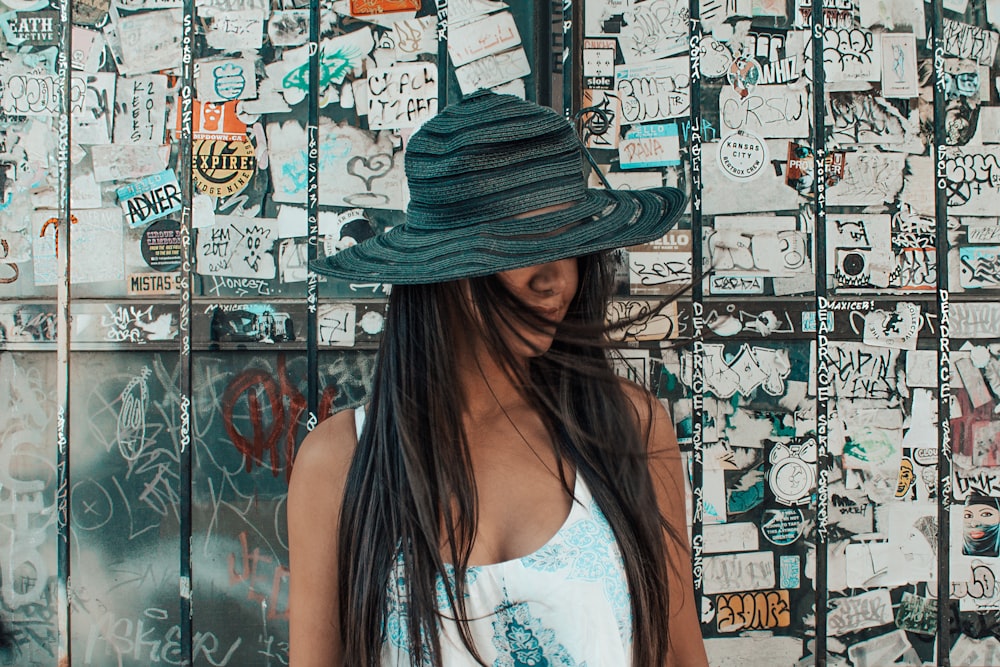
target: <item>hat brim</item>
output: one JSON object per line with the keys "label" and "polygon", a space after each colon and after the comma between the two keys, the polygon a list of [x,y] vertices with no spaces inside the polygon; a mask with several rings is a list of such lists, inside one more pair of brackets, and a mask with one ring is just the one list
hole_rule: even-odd
{"label": "hat brim", "polygon": [[357,282],[378,282],[392,284],[426,284],[480,276],[652,241],[659,238],[672,228],[686,204],[685,194],[676,188],[660,187],[640,190],[614,190],[588,189],[585,198],[566,208],[526,218],[518,218],[448,230],[414,231],[404,224],[333,255],[312,261],[310,267],[320,274]]}

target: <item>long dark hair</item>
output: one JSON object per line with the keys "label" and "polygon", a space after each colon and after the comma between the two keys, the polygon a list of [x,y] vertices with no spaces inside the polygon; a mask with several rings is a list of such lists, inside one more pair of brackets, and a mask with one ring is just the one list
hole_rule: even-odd
{"label": "long dark hair", "polygon": [[[476,528],[476,489],[462,417],[464,403],[456,363],[456,331],[479,337],[516,383],[528,404],[536,407],[551,437],[564,487],[572,493],[563,470],[567,461],[584,480],[612,528],[622,556],[631,599],[633,666],[663,665],[667,654],[668,584],[664,532],[678,540],[658,512],[647,460],[647,436],[639,424],[648,423],[624,392],[608,358],[606,308],[613,289],[613,269],[606,253],[579,258],[579,289],[549,351],[530,360],[527,370],[517,364],[501,332],[511,319],[536,327],[547,324],[522,304],[493,276],[456,282],[393,287],[365,424],[347,479],[340,525],[338,564],[340,631],[346,666],[377,667],[386,631],[389,580],[405,582],[406,622],[399,628],[411,653],[411,666],[441,665],[437,585],[441,580],[465,647],[483,665],[465,618],[465,577]],[[447,561],[442,557],[440,544],[448,544]]]}

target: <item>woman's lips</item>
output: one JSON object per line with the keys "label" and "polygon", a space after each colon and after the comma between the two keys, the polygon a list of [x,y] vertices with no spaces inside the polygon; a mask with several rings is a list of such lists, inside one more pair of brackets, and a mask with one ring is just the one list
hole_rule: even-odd
{"label": "woman's lips", "polygon": [[552,321],[557,321],[561,319],[562,311],[562,307],[554,307],[552,308],[535,308],[535,312],[544,319]]}
{"label": "woman's lips", "polygon": [[973,530],[969,532],[970,537],[974,539],[980,539],[985,536],[985,531],[979,530]]}

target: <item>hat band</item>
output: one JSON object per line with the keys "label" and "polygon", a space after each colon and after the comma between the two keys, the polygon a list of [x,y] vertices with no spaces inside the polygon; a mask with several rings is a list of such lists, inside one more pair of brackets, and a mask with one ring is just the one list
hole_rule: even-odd
{"label": "hat band", "polygon": [[[508,166],[493,166],[459,173],[411,169],[411,174],[408,178],[410,199],[421,205],[447,205],[462,204],[469,199],[481,199],[491,194],[499,199],[519,196],[519,189],[545,183],[558,191],[570,187],[581,193],[585,188],[583,159],[578,147],[573,151],[555,155],[543,155],[531,160],[524,160],[518,167]],[[481,157],[481,164],[490,165],[490,155]]]}
{"label": "hat band", "polygon": [[554,187],[550,181],[526,184],[515,193],[492,193],[479,197],[470,197],[463,200],[460,205],[444,206],[434,203],[427,203],[411,200],[408,206],[406,226],[415,231],[423,229],[434,231],[474,225],[513,217],[546,207],[578,202],[586,196],[586,187],[581,178],[577,183],[564,183],[559,187]]}

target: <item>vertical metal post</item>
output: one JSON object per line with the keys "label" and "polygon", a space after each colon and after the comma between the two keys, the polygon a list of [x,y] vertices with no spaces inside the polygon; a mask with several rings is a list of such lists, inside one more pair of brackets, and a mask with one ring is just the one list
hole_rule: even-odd
{"label": "vertical metal post", "polygon": [[192,594],[192,517],[193,409],[191,400],[193,364],[191,345],[192,318],[191,312],[194,272],[192,202],[193,195],[192,168],[192,141],[194,86],[194,70],[193,53],[195,0],[184,0],[182,31],[182,60],[180,90],[180,119],[178,179],[182,198],[181,223],[181,261],[179,323],[179,438],[181,450],[179,464],[179,519],[180,541],[179,586],[180,664],[187,667],[193,663],[193,617]]}
{"label": "vertical metal post", "polygon": [[57,343],[56,397],[57,419],[57,487],[56,491],[58,544],[57,549],[58,657],[60,664],[71,664],[71,619],[70,608],[72,591],[69,534],[70,449],[69,444],[70,421],[71,339],[71,236],[70,179],[71,105],[72,75],[69,59],[72,49],[71,33],[72,11],[70,0],[62,0],[58,3],[59,19],[59,52],[57,58],[57,78],[60,83],[59,108],[56,123],[58,127],[58,143],[56,161],[58,207],[55,239],[58,271],[56,321]]}
{"label": "vertical metal post", "polygon": [[826,182],[824,54],[824,32],[823,4],[821,0],[813,0],[811,18],[813,127],[814,219],[813,236],[815,283],[816,329],[816,415],[817,461],[815,633],[814,661],[817,667],[827,665],[827,622],[828,592],[827,583],[829,536],[828,528],[829,504],[828,484],[831,466],[828,430],[829,402],[832,398],[829,352],[830,314],[827,285],[826,202]]}
{"label": "vertical metal post", "polygon": [[317,341],[318,335],[318,276],[311,267],[311,263],[317,259],[320,240],[319,227],[319,101],[321,96],[320,85],[320,3],[312,2],[309,6],[309,50],[308,77],[309,81],[307,131],[307,201],[308,240],[307,305],[306,333],[307,349],[307,430],[311,431],[323,416],[318,414],[318,398],[319,370]]}
{"label": "vertical metal post", "polygon": [[934,77],[933,104],[934,113],[935,203],[937,285],[937,304],[939,313],[938,378],[939,382],[938,405],[939,439],[938,463],[938,525],[937,548],[938,559],[937,582],[937,666],[949,667],[951,642],[950,609],[950,514],[952,501],[952,476],[953,462],[951,438],[950,384],[951,380],[948,252],[947,195],[946,181],[940,176],[946,172],[947,151],[944,122],[945,113],[944,101],[944,50],[941,0],[934,0],[930,3]]}
{"label": "vertical metal post", "polygon": [[573,0],[562,0],[562,52],[554,57],[561,59],[562,67],[562,83],[561,98],[563,113],[569,118],[573,118],[577,105],[574,97],[576,78],[576,54],[581,51],[575,47],[573,40],[574,32],[574,27],[580,25],[579,14],[581,10],[581,5],[574,5]]}
{"label": "vertical metal post", "polygon": [[703,302],[704,297],[702,191],[702,123],[700,99],[701,91],[700,64],[702,34],[699,0],[690,0],[690,113],[689,148],[691,175],[690,185],[692,274],[692,375],[692,443],[691,480],[693,496],[692,539],[692,558],[695,600],[699,605],[704,592],[703,569],[704,533],[704,501],[703,496],[704,462],[704,358],[703,335],[704,331]]}
{"label": "vertical metal post", "polygon": [[447,51],[448,29],[448,0],[435,0],[437,12],[437,30],[438,50],[437,55],[438,77],[438,108],[442,110],[448,103],[448,55]]}

